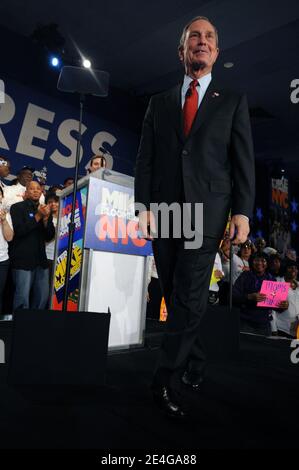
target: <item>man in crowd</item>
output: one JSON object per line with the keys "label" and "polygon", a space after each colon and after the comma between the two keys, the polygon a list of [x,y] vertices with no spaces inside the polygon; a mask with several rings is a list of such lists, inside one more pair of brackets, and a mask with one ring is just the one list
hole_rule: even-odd
{"label": "man in crowd", "polygon": [[101,168],[106,168],[106,159],[103,154],[99,154],[93,156],[90,161],[90,164],[88,172],[91,173],[92,173],[100,169]]}
{"label": "man in crowd", "polygon": [[296,262],[297,260],[297,255],[296,250],[292,249],[294,248],[290,248],[286,250],[286,254],[285,257],[287,262],[288,260]]}
{"label": "man in crowd", "polygon": [[281,280],[282,272],[282,260],[281,256],[277,253],[269,256],[268,265],[268,270],[271,275],[276,279],[274,280]]}
{"label": "man in crowd", "polygon": [[[5,188],[4,193],[6,207],[9,208],[15,203],[23,201],[26,190],[27,185],[33,180],[34,169],[30,167],[26,166],[17,172],[17,183]],[[41,197],[40,202],[44,204],[44,196],[41,191]]]}
{"label": "man in crowd", "polygon": [[249,266],[249,261],[250,257],[252,254],[252,244],[250,240],[246,240],[246,242],[241,245],[238,254],[233,254],[233,261],[232,274],[233,280],[232,278],[233,284],[234,284],[241,273],[250,269]]}
{"label": "man in crowd", "polygon": [[49,290],[49,282],[48,265],[45,247],[45,243],[53,239],[55,235],[55,229],[53,224],[49,206],[45,205],[39,203],[42,191],[39,183],[31,181],[27,185],[23,201],[12,205],[10,213],[14,229],[14,237],[11,246],[10,257],[15,289],[13,308],[33,308],[44,309],[47,303]]}
{"label": "man in crowd", "polygon": [[68,177],[64,180],[63,185],[63,187],[64,189],[74,184],[74,178],[72,177]]}
{"label": "man in crowd", "polygon": [[[135,201],[143,206],[139,211],[139,228],[145,238],[153,238],[151,234],[156,232],[156,222],[150,203],[177,203],[182,207],[185,202],[191,204],[192,213],[196,203],[203,203],[203,242],[200,248],[186,248],[184,236],[164,238],[158,235],[152,243],[159,277],[166,302],[168,315],[166,331],[153,381],[152,389],[155,402],[167,415],[180,418],[185,417],[184,404],[175,392],[179,381],[191,390],[199,391],[204,377],[206,363],[205,352],[200,337],[200,322],[206,310],[209,286],[214,260],[231,210],[230,237],[237,243],[245,243],[249,230],[249,218],[252,214],[254,199],[254,158],[249,115],[246,97],[217,85],[211,73],[219,53],[217,29],[206,17],[196,17],[187,24],[183,31],[179,46],[179,57],[185,69],[184,81],[167,92],[152,97],[145,117],[136,165],[135,192]],[[193,217],[193,229],[198,225]]]}
{"label": "man in crowd", "polygon": [[260,237],[255,240],[255,244],[256,252],[260,254],[264,253],[264,249],[266,248],[266,241],[261,237]]}

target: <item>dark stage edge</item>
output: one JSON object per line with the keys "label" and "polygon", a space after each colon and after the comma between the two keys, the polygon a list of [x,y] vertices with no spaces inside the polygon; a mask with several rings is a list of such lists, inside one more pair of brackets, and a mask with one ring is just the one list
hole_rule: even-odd
{"label": "dark stage edge", "polygon": [[[290,362],[291,349],[289,340],[269,339],[242,334],[240,355],[236,360],[214,361],[209,364],[206,381],[201,394],[184,391],[192,410],[191,417],[184,423],[172,421],[160,414],[153,404],[149,388],[152,372],[158,352],[157,348],[163,327],[154,322],[148,322],[146,347],[108,356],[107,387],[101,389],[75,390],[40,389],[36,388],[19,389],[6,384],[7,365],[0,365],[0,449],[119,449],[203,449],[298,448],[297,422],[298,404],[299,364],[295,365]],[[9,323],[0,323],[0,337],[9,342],[11,329]]]}

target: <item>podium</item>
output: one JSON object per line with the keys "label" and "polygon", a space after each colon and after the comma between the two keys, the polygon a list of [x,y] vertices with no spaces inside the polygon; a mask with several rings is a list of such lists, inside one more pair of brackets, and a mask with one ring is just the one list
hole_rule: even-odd
{"label": "podium", "polygon": [[[101,169],[79,180],[76,198],[75,230],[72,254],[68,302],[68,311],[111,312],[111,316],[108,349],[113,350],[124,349],[143,345],[145,328],[148,258],[152,251],[151,243],[138,236],[138,220],[135,216],[134,201],[133,178],[111,170]],[[52,310],[61,310],[63,299],[69,224],[72,199],[72,188],[67,188],[61,192],[55,252],[55,260],[51,304]]]}

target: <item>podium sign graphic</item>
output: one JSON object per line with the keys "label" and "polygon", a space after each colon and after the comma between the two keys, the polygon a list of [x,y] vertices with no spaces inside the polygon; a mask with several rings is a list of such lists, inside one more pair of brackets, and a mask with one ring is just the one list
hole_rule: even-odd
{"label": "podium sign graphic", "polygon": [[140,238],[138,231],[138,219],[135,215],[134,198],[133,188],[126,187],[113,183],[90,177],[88,206],[86,220],[86,226],[85,247],[90,249],[143,256],[148,256],[152,251],[151,243],[144,239]]}

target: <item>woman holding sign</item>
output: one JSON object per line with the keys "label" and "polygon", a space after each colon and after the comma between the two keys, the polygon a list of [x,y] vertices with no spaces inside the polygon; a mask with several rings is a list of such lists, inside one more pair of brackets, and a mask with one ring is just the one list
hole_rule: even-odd
{"label": "woman holding sign", "polygon": [[[262,307],[258,305],[261,302],[265,301],[267,296],[260,292],[262,287],[263,281],[275,281],[274,277],[269,273],[267,271],[267,256],[262,253],[257,253],[251,257],[251,269],[242,273],[238,278],[233,287],[233,302],[240,306],[241,331],[246,332],[264,335],[267,336],[271,335],[272,307]],[[279,309],[284,309],[288,308],[288,301],[279,302]]]}

